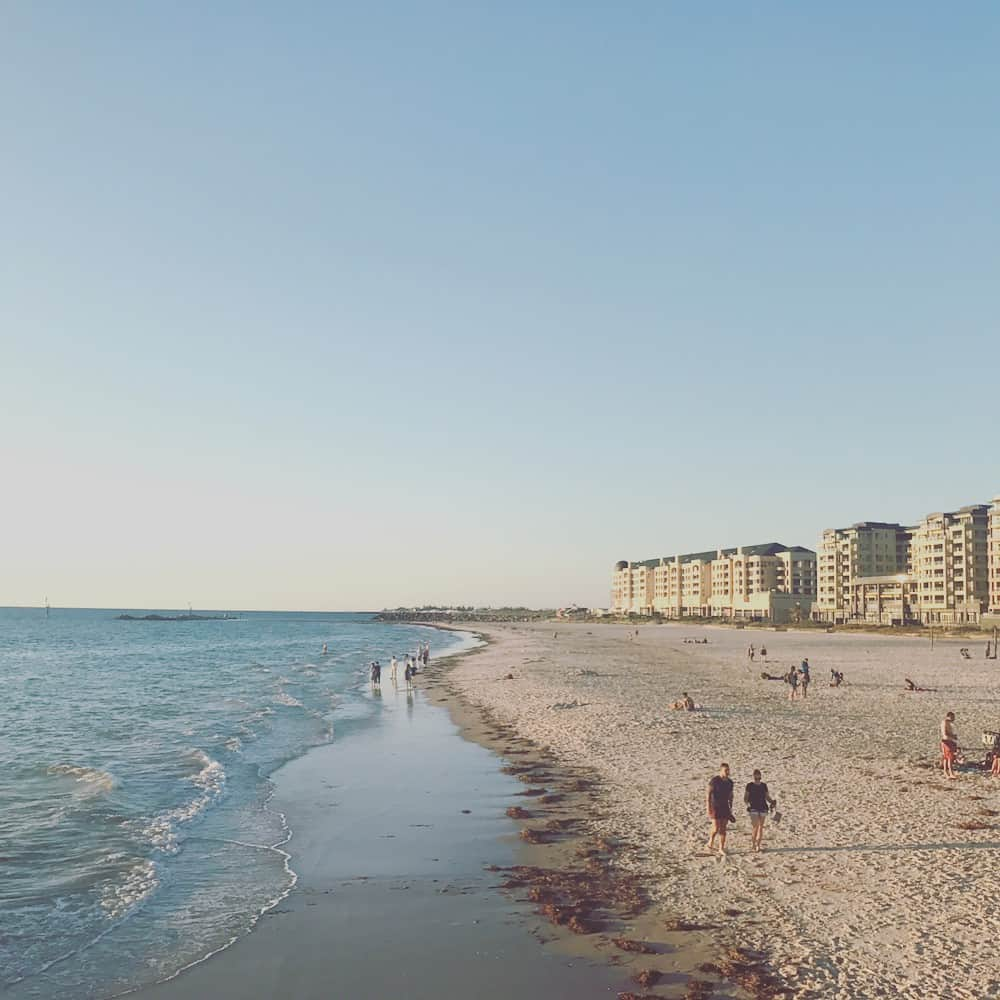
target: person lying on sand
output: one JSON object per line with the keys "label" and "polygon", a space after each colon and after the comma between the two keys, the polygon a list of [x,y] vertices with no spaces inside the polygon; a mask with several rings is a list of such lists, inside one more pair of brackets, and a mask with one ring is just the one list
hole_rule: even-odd
{"label": "person lying on sand", "polygon": [[760,672],[760,678],[765,680],[786,681],[787,675],[772,675],[766,672]]}
{"label": "person lying on sand", "polygon": [[918,686],[909,678],[905,678],[906,690],[914,692],[933,692],[938,689],[930,689]]}

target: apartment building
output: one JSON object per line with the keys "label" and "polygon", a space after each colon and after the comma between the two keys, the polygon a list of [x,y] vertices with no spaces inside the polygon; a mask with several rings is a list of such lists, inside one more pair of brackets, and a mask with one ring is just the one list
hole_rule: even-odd
{"label": "apartment building", "polygon": [[[1000,535],[1000,501],[992,505],[971,505],[952,512],[932,513],[912,528],[889,522],[861,522],[848,528],[824,530],[819,544],[817,597],[813,613],[814,620],[833,623],[909,624],[974,624],[980,622],[990,603],[991,524],[995,524],[995,534]],[[995,554],[994,574],[1000,574],[1000,543]]]}
{"label": "apartment building", "polygon": [[984,504],[963,507],[957,511],[929,514],[912,532],[910,554],[911,606],[917,618],[925,624],[978,624],[989,602],[988,541],[990,507]]}
{"label": "apartment building", "polygon": [[613,575],[611,606],[615,613],[658,614],[673,618],[696,616],[762,620],[787,621],[797,616],[808,617],[815,596],[816,578],[816,553],[802,547],[766,544],[677,555],[635,563],[618,562]]}
{"label": "apartment building", "polygon": [[835,624],[856,619],[858,594],[854,589],[854,582],[860,577],[885,577],[906,574],[908,570],[910,530],[901,524],[889,522],[864,521],[842,529],[828,529],[823,532],[817,553],[817,594],[813,614],[815,620]]}
{"label": "apartment building", "polygon": [[1000,618],[1000,495],[993,499],[988,516],[988,605],[990,614]]}

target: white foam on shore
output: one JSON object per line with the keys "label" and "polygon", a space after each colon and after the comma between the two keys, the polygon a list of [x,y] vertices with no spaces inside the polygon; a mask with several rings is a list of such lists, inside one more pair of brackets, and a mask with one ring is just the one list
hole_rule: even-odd
{"label": "white foam on shore", "polygon": [[155,864],[148,859],[135,859],[132,865],[126,871],[121,881],[107,885],[102,889],[100,903],[108,919],[116,920],[125,916],[151,895],[160,885]]}
{"label": "white foam on shore", "polygon": [[142,825],[139,832],[156,849],[169,854],[177,853],[179,846],[179,828],[201,814],[222,794],[225,784],[226,774],[222,765],[200,749],[195,749],[190,752],[191,761],[200,766],[198,771],[189,778],[190,783],[201,790],[201,794],[190,801],[160,814]]}
{"label": "white foam on shore", "polygon": [[[292,831],[285,813],[275,810],[274,814],[279,817],[283,835],[281,839],[272,845],[262,845],[231,839],[221,841],[241,848],[273,853],[281,857],[283,869],[288,879],[287,885],[278,894],[261,905],[251,917],[244,932],[233,935],[222,944],[195,960],[186,964],[158,982],[169,982],[185,972],[209,960],[220,953],[225,951],[253,929],[265,914],[283,901],[294,889],[298,881],[298,874],[291,866],[291,854],[284,849],[292,837]],[[264,811],[269,811],[269,804],[274,794],[274,787],[272,783],[263,804]],[[147,986],[138,986],[113,996],[123,996],[143,991]]]}

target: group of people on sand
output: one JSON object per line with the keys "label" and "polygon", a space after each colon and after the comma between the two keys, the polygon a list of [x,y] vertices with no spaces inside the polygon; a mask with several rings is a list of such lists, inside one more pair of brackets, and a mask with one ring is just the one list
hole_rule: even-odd
{"label": "group of people on sand", "polygon": [[798,697],[800,692],[803,699],[807,697],[809,686],[811,682],[810,668],[808,658],[804,658],[798,668],[791,667],[784,677],[785,682],[789,687],[789,700],[793,700]]}
{"label": "group of people on sand", "polygon": [[[707,810],[711,825],[711,832],[707,847],[710,851],[715,850],[717,838],[719,855],[726,855],[726,843],[729,824],[736,821],[733,810],[734,784],[730,776],[729,763],[722,762],[719,772],[710,779],[707,790]],[[751,850],[755,853],[761,852],[765,820],[770,811],[775,822],[780,821],[780,815],[777,811],[777,800],[771,795],[759,769],[754,769],[753,780],[745,785],[744,798],[751,824]]]}
{"label": "group of people on sand", "polygon": [[[946,777],[953,780],[958,777],[954,769],[956,765],[965,763],[958,741],[958,736],[955,724],[956,715],[954,711],[948,711],[940,724],[940,735],[941,765]],[[1000,752],[995,747],[991,754],[990,767],[990,772],[993,777],[1000,777]]]}
{"label": "group of people on sand", "polygon": [[684,644],[708,644],[709,640],[706,638],[699,639],[689,638],[685,638],[683,641]]}
{"label": "group of people on sand", "polygon": [[[748,647],[747,653],[748,659],[752,662],[756,660],[757,652],[755,645],[751,643]],[[765,646],[761,645],[759,652],[761,660],[766,663],[767,659],[767,650]]]}

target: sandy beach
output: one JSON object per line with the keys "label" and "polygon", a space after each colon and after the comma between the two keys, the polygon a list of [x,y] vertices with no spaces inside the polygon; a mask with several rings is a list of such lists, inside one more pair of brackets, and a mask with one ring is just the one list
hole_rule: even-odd
{"label": "sandy beach", "polygon": [[[624,844],[615,861],[640,877],[662,917],[709,926],[718,952],[738,945],[765,952],[783,984],[797,998],[943,997],[980,998],[1000,995],[994,952],[1000,921],[995,902],[1000,884],[1000,780],[967,770],[951,782],[933,767],[938,755],[938,725],[946,710],[955,710],[960,743],[980,760],[982,730],[1000,729],[1000,668],[968,640],[937,640],[859,634],[733,629],[675,624],[641,627],[637,639],[622,625],[542,624],[475,626],[492,640],[488,648],[458,660],[446,681],[467,705],[540,748],[561,767],[587,769],[600,783],[599,805],[589,819],[594,832]],[[725,860],[706,852],[705,784],[723,760],[730,763],[736,787],[736,817]],[[757,766],[779,801],[782,822],[767,825],[763,854],[752,855],[742,789]],[[760,679],[761,672],[782,673],[807,656],[814,679],[806,700],[788,701],[786,684]],[[694,712],[670,711],[668,705],[687,690],[701,708]],[[746,657],[750,642],[768,649],[767,664]],[[831,668],[846,674],[843,687],[828,687]],[[906,692],[906,677],[934,691]],[[972,660],[959,656],[962,645],[971,646]]]}

